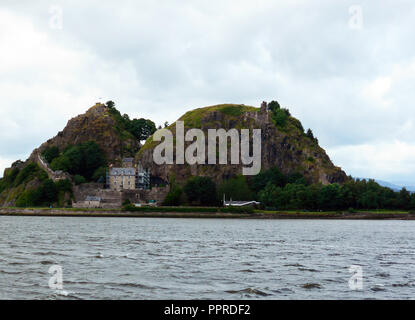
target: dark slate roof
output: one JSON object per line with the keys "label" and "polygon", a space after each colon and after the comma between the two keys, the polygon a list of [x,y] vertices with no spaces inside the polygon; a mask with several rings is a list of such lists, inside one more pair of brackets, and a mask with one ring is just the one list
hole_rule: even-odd
{"label": "dark slate roof", "polygon": [[101,201],[101,197],[91,196],[87,196],[85,201]]}
{"label": "dark slate roof", "polygon": [[135,168],[111,168],[110,173],[111,176],[122,176],[120,175],[129,176],[135,176]]}

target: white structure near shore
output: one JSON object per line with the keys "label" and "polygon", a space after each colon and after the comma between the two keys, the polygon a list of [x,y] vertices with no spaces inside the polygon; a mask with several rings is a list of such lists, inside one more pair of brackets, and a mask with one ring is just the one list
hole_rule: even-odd
{"label": "white structure near shore", "polygon": [[253,206],[260,205],[260,202],[254,201],[255,200],[247,201],[232,201],[232,199],[229,201],[224,200],[223,202],[224,206],[233,206],[237,207],[248,206]]}

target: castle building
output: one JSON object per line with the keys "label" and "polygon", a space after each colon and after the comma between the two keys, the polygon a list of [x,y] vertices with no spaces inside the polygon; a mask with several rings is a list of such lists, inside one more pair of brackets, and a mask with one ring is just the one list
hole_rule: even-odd
{"label": "castle building", "polygon": [[107,174],[107,185],[110,189],[119,191],[126,190],[146,189],[150,189],[150,172],[148,169],[144,169],[140,163],[138,166],[134,166],[134,158],[124,158],[122,161],[122,168],[114,167],[110,166],[109,171]]}
{"label": "castle building", "polygon": [[136,189],[136,169],[134,168],[110,168],[109,175],[109,185],[110,189],[119,191],[124,190],[132,190]]}
{"label": "castle building", "polygon": [[122,167],[125,168],[130,168],[134,167],[134,158],[123,158],[122,163]]}

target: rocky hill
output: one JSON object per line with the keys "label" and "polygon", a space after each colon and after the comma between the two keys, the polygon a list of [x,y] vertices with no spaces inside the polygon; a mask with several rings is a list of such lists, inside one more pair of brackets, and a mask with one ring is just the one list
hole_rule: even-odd
{"label": "rocky hill", "polygon": [[[34,150],[28,160],[15,162],[12,167],[5,170],[3,179],[0,179],[0,206],[10,206],[34,203],[42,204],[53,203],[60,205],[71,202],[71,184],[76,182],[76,172],[54,169],[55,165],[49,165],[43,157],[45,150],[54,149],[61,165],[69,167],[81,156],[87,158],[97,145],[105,160],[90,170],[90,174],[83,176],[92,182],[99,176],[105,175],[106,166],[110,164],[119,165],[123,157],[135,157],[137,163],[151,170],[153,183],[165,183],[173,178],[180,183],[195,175],[210,177],[218,183],[242,173],[242,165],[190,165],[186,164],[158,165],[153,162],[153,150],[158,144],[151,135],[142,147],[137,137],[148,137],[155,129],[154,123],[149,120],[141,119],[130,120],[127,115],[121,115],[112,102],[105,105],[99,103],[89,109],[86,113],[69,120],[67,126],[54,137]],[[242,105],[226,104],[196,109],[188,112],[179,119],[184,122],[185,129],[196,128],[202,129],[207,137],[207,129],[261,129],[261,164],[263,171],[277,166],[283,174],[301,173],[310,183],[330,184],[335,182],[342,183],[347,180],[346,174],[333,164],[312,134],[305,133],[300,121],[290,116],[288,110],[280,108],[275,101],[272,109],[266,103],[259,108]],[[175,135],[176,122],[168,127]],[[68,147],[81,146],[68,151]],[[92,142],[96,145],[87,145]]]}
{"label": "rocky hill", "polygon": [[73,177],[66,172],[52,171],[49,165],[41,156],[45,150],[54,147],[62,154],[68,146],[78,145],[84,143],[95,142],[98,146],[108,164],[119,165],[123,157],[134,157],[141,145],[134,135],[125,128],[125,120],[112,105],[97,103],[84,114],[78,116],[68,121],[67,126],[53,138],[44,143],[33,151],[30,156],[25,162],[17,161],[11,167],[6,169],[0,183],[0,206],[14,206],[20,200],[21,204],[33,202],[33,198],[42,197],[41,193],[59,192],[59,203],[62,204],[70,199],[70,186],[57,191],[50,184],[49,179],[56,183],[60,180],[67,179],[71,181]]}
{"label": "rocky hill", "polygon": [[102,103],[98,103],[92,107],[84,114],[78,116],[68,121],[67,126],[53,138],[44,143],[38,148],[33,151],[30,159],[35,160],[37,155],[47,148],[55,146],[62,150],[69,145],[73,145],[91,141],[95,141],[103,152],[110,163],[116,163],[121,161],[122,157],[127,157],[134,156],[141,146],[140,142],[129,132],[120,126],[119,122],[111,113],[108,107]]}
{"label": "rocky hill", "polygon": [[[327,154],[318,144],[317,139],[306,135],[300,121],[288,115],[288,111],[281,111],[287,113],[286,120],[283,113],[283,124],[278,117],[273,117],[273,112],[264,104],[261,108],[257,108],[243,105],[225,104],[191,110],[178,119],[184,121],[185,129],[196,128],[202,129],[207,137],[207,130],[212,128],[228,130],[232,128],[241,129],[262,129],[262,170],[277,166],[283,174],[302,173],[309,182],[327,184],[336,182],[342,183],[347,180],[346,174],[338,167],[334,166]],[[152,176],[168,182],[172,177],[179,182],[183,182],[190,176],[198,175],[211,177],[217,182],[242,173],[242,165],[190,165],[186,164],[160,165],[155,164],[153,160],[153,150],[158,143],[150,137],[135,157],[143,166],[151,169]],[[176,122],[168,127],[174,135],[175,142]],[[230,157],[230,146],[227,155]]]}

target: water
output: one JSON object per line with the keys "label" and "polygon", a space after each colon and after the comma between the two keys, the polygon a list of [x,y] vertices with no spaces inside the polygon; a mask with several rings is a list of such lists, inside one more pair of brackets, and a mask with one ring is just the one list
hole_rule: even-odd
{"label": "water", "polygon": [[[0,216],[0,299],[410,299],[415,297],[415,221],[276,220],[165,219],[147,218],[13,217]],[[63,272],[63,290],[50,290],[48,283],[51,276],[48,271],[52,265],[61,265]],[[361,265],[363,272],[363,289],[359,291],[349,289],[349,279],[352,275],[349,271],[350,265]]]}

